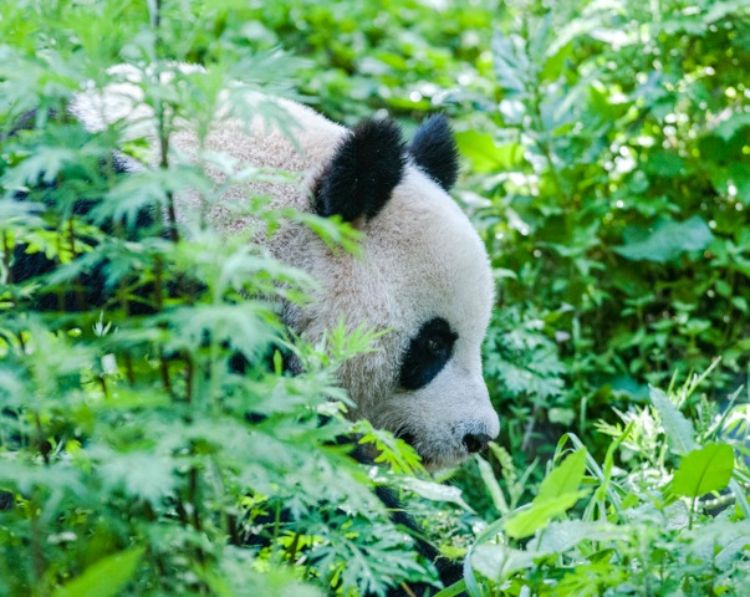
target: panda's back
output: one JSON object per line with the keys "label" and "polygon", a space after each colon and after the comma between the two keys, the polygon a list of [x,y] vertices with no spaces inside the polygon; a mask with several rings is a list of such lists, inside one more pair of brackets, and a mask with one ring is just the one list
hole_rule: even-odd
{"label": "panda's back", "polygon": [[[221,94],[215,120],[202,148],[190,123],[177,121],[176,130],[170,135],[170,160],[180,162],[199,163],[217,186],[217,190],[209,195],[186,187],[175,194],[177,217],[183,225],[195,225],[199,214],[219,229],[234,232],[244,228],[254,219],[248,208],[252,197],[266,197],[272,208],[292,207],[303,210],[308,209],[312,182],[320,173],[321,165],[328,161],[346,132],[345,128],[334,123],[302,104],[252,91],[230,87]],[[153,167],[160,161],[156,119],[152,109],[144,105],[142,92],[137,83],[142,74],[131,66],[120,66],[112,71],[123,80],[107,87],[104,92],[86,91],[77,95],[71,105],[70,112],[92,131],[101,130],[114,122],[124,122],[124,139],[145,138],[149,145],[146,160]],[[143,163],[123,155],[125,168],[135,172],[144,168]],[[230,170],[242,181],[224,186]],[[195,68],[185,65],[186,71]]]}
{"label": "panda's back", "polygon": [[[291,101],[254,94],[251,101],[257,102],[257,114],[248,121],[233,117],[218,120],[206,139],[205,149],[229,158],[235,162],[233,168],[237,172],[243,172],[248,181],[223,189],[221,193],[209,198],[202,198],[193,192],[181,193],[177,203],[178,217],[185,223],[200,209],[201,201],[209,200],[208,219],[220,229],[233,232],[246,227],[253,215],[242,216],[243,206],[250,206],[249,200],[255,196],[268,199],[272,208],[292,207],[304,211],[309,209],[313,182],[335,151],[346,130],[305,106]],[[193,162],[198,156],[197,139],[192,131],[184,129],[174,133],[172,140],[174,150]],[[215,182],[223,183],[227,177],[220,169],[204,162],[205,170]]]}

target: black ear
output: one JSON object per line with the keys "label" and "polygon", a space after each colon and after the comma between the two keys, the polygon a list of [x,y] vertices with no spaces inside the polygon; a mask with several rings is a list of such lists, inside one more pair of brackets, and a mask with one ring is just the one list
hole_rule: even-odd
{"label": "black ear", "polygon": [[450,189],[456,181],[458,173],[458,153],[451,129],[446,118],[442,115],[433,115],[419,126],[410,145],[409,150],[418,166],[446,190]]}
{"label": "black ear", "polygon": [[345,221],[352,221],[364,215],[369,219],[377,215],[389,199],[394,188],[401,181],[406,159],[400,128],[391,120],[365,120],[355,127],[338,148],[331,162],[318,182],[315,194],[315,209],[318,214],[326,217],[338,214]]}

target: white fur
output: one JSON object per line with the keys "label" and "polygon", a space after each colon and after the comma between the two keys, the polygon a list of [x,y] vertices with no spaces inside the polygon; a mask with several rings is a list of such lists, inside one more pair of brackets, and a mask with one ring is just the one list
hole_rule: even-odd
{"label": "white fur", "polygon": [[[311,274],[322,286],[312,305],[288,309],[287,324],[314,341],[343,318],[351,327],[362,323],[391,330],[379,342],[379,351],[348,360],[340,370],[340,380],[358,406],[353,415],[369,418],[372,422],[396,432],[407,430],[415,436],[416,447],[431,466],[449,465],[467,456],[462,440],[467,431],[496,437],[500,426],[482,377],[480,349],[493,301],[492,277],[486,252],[476,232],[450,196],[414,164],[408,163],[402,180],[381,212],[369,222],[357,222],[363,234],[361,259],[341,251],[332,252],[307,227],[291,224],[265,243],[276,257]],[[348,131],[302,105],[247,92],[247,102],[275,102],[297,126],[296,143],[278,129],[269,128],[256,119],[249,124],[231,116],[227,110],[207,138],[206,148],[233,156],[243,167],[279,168],[299,174],[301,183],[255,183],[234,187],[211,203],[207,218],[220,230],[232,234],[251,223],[232,216],[232,205],[258,193],[272,197],[272,205],[310,211],[312,187]],[[431,382],[417,391],[399,390],[398,379],[401,357],[422,324],[433,317],[444,317],[458,335],[451,360]],[[104,95],[88,92],[78,95],[70,110],[92,130],[122,118],[134,124],[130,134],[154,138],[153,114],[141,104],[138,85],[126,82],[108,88]],[[172,151],[189,159],[197,159],[196,137],[188,128],[172,135]],[[195,193],[185,192],[176,197],[179,220],[187,225],[200,210],[200,199]],[[124,67],[120,74],[131,81],[137,80],[131,67]],[[219,182],[224,177],[215,171],[214,176]]]}

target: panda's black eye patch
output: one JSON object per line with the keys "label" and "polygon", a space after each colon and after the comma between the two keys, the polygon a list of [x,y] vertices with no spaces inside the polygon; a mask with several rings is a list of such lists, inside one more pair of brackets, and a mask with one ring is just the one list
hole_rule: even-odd
{"label": "panda's black eye patch", "polygon": [[437,317],[430,320],[423,324],[417,334],[412,339],[402,359],[399,382],[401,387],[408,390],[416,390],[423,387],[433,380],[451,358],[455,342],[458,336],[453,332],[445,319]]}

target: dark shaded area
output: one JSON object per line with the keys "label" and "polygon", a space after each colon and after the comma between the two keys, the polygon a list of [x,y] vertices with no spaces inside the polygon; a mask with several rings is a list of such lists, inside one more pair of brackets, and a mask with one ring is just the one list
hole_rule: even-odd
{"label": "dark shaded area", "polygon": [[[423,533],[413,518],[404,510],[394,492],[389,488],[381,486],[374,490],[377,496],[385,506],[389,509],[392,521],[397,525],[404,527],[414,539],[416,549],[419,554],[433,562],[438,572],[441,581],[446,588],[459,580],[463,577],[463,566],[441,556],[437,548],[422,537]],[[408,587],[411,594],[420,595],[428,595],[437,592],[435,587],[426,583],[409,583]],[[404,597],[411,596],[409,592],[401,586],[392,588],[388,593],[389,597]]]}
{"label": "dark shaded area", "polygon": [[[106,289],[106,273],[109,263],[107,259],[102,259],[83,271],[68,288],[36,292],[28,305],[32,310],[74,312],[102,306],[113,296],[113,292]],[[50,259],[43,251],[31,251],[27,243],[17,242],[13,248],[9,278],[15,285],[37,279],[43,288],[46,282],[44,277],[54,272],[61,264],[54,259]],[[137,211],[134,226],[125,226],[123,222],[115,222],[110,218],[95,225],[106,235],[113,235],[117,229],[125,240],[132,241],[157,233],[159,220],[156,206],[148,206]],[[65,181],[68,173],[71,181],[82,175],[78,172],[67,173],[63,171],[54,182],[46,181],[43,172],[29,190],[15,193],[14,200],[23,202],[31,199],[53,208],[58,185]],[[74,232],[73,218],[93,224],[92,212],[101,203],[101,199],[81,198],[74,201],[71,211],[69,240],[71,244],[82,243],[89,245],[95,244],[95,239]],[[124,159],[115,153],[99,163],[102,175],[108,172],[117,176],[125,175],[128,170]],[[37,119],[36,111],[28,111],[10,129],[7,137],[12,138],[22,131],[33,127]],[[147,308],[143,302],[133,302],[130,312],[135,315],[152,313],[153,309]],[[150,295],[154,288],[144,287],[141,294],[145,297]],[[56,114],[50,110],[46,118],[55,118]],[[87,186],[91,186],[92,180],[85,180]],[[54,229],[51,225],[48,230]]]}
{"label": "dark shaded area", "polygon": [[14,494],[8,491],[0,490],[0,511],[4,511],[11,510],[14,505]]}

